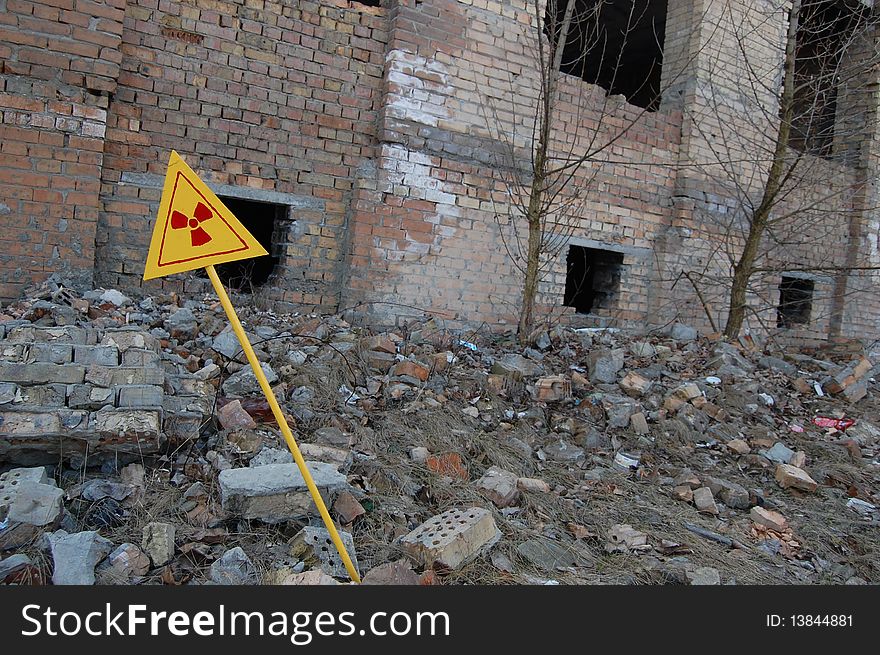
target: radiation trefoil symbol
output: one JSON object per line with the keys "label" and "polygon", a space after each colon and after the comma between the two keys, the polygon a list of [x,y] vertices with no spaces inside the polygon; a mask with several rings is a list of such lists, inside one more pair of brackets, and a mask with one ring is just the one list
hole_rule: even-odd
{"label": "radiation trefoil symbol", "polygon": [[190,228],[191,245],[194,247],[201,246],[210,242],[213,238],[199,225],[213,217],[213,212],[204,203],[199,202],[196,207],[192,219],[179,211],[173,211],[171,218],[171,225],[172,229],[181,229]]}

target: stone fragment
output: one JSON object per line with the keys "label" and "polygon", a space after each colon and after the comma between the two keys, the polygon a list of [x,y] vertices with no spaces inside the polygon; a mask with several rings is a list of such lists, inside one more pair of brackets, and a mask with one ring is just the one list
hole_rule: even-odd
{"label": "stone fragment", "polygon": [[700,585],[721,585],[721,579],[718,570],[712,567],[698,567],[698,568],[686,570],[685,574],[691,585],[695,586]]}
{"label": "stone fragment", "polygon": [[210,566],[210,579],[218,585],[255,585],[259,583],[256,567],[241,547],[235,547],[228,550]]}
{"label": "stone fragment", "polygon": [[143,537],[141,546],[147,554],[155,567],[161,566],[167,563],[173,558],[175,551],[175,526],[169,523],[157,522],[151,522],[144,526],[143,531]]}
{"label": "stone fragment", "polygon": [[242,406],[240,400],[236,399],[222,406],[216,413],[222,427],[227,430],[239,428],[248,429],[253,429],[257,425],[253,418]]}
{"label": "stone fragment", "polygon": [[700,512],[714,515],[718,515],[718,509],[715,503],[711,490],[707,487],[701,487],[693,491],[694,496],[693,500],[695,505]]}
{"label": "stone fragment", "polygon": [[805,471],[797,467],[784,463],[778,464],[775,475],[776,482],[783,488],[787,488],[792,487],[803,491],[812,492],[816,490],[818,486],[817,482],[810,477]]}
{"label": "stone fragment", "polygon": [[291,573],[282,578],[278,584],[288,586],[307,586],[330,585],[338,585],[340,583],[319,569],[309,571],[300,573]]}
{"label": "stone fragment", "polygon": [[650,433],[650,429],[645,416],[643,412],[638,412],[630,415],[630,426],[636,434],[642,435],[646,435]]}
{"label": "stone fragment", "polygon": [[93,585],[95,581],[95,568],[101,560],[105,558],[112,548],[112,543],[93,531],[88,531],[70,534],[62,530],[47,535],[53,561],[53,572],[52,581],[54,585]]}
{"label": "stone fragment", "polygon": [[618,383],[621,388],[628,396],[635,397],[640,397],[646,394],[650,389],[652,385],[652,381],[634,372],[629,372]]}
{"label": "stone fragment", "polygon": [[556,541],[544,538],[534,538],[518,544],[516,548],[517,553],[537,568],[546,572],[573,567],[579,562],[577,556],[568,548]]}
{"label": "stone fragment", "polygon": [[754,506],[750,511],[750,517],[756,524],[764,526],[778,532],[782,532],[786,530],[788,526],[786,518],[778,512],[758,506]]}
{"label": "stone fragment", "polygon": [[615,349],[613,350],[607,350],[591,351],[587,358],[588,375],[591,382],[596,383],[613,383],[617,381],[617,373],[623,368],[625,352],[621,349]]}
{"label": "stone fragment", "polygon": [[366,573],[362,580],[362,584],[367,585],[419,585],[421,581],[419,577],[404,560],[399,560],[394,562],[387,562],[375,567]]}
{"label": "stone fragment", "polygon": [[781,442],[776,442],[773,447],[768,450],[761,450],[759,453],[774,463],[790,463],[791,459],[795,455],[795,451],[788,448]]}
{"label": "stone fragment", "polygon": [[106,560],[100,564],[96,570],[97,584],[125,584],[130,583],[132,579],[146,575],[150,568],[150,559],[136,544],[126,543],[119,546],[109,554]]}
{"label": "stone fragment", "polygon": [[487,498],[500,508],[509,507],[516,504],[520,497],[520,493],[517,483],[517,475],[492,465],[480,479],[475,482],[475,487],[480,494]]}
{"label": "stone fragment", "polygon": [[367,512],[358,500],[348,491],[341,491],[338,495],[333,505],[333,509],[342,524],[346,524],[351,523]]}
{"label": "stone fragment", "polygon": [[607,535],[607,542],[605,548],[606,552],[612,553],[617,552],[628,552],[631,550],[643,550],[647,545],[647,534],[638,530],[627,524],[615,524],[609,531]]}
{"label": "stone fragment", "polygon": [[752,451],[747,442],[741,439],[734,439],[727,443],[727,447],[736,454],[743,455],[747,454]]}
{"label": "stone fragment", "polygon": [[[231,376],[223,382],[222,387],[223,392],[228,395],[242,397],[263,394],[256,378],[249,365]],[[277,382],[278,378],[276,374],[269,364],[265,363],[261,363],[261,367],[270,385]]]}
{"label": "stone fragment", "polygon": [[541,375],[543,372],[543,367],[539,364],[518,354],[507,354],[495,361],[490,371],[495,374],[508,376],[515,375],[522,377],[527,377]]}
{"label": "stone fragment", "polygon": [[549,493],[551,489],[548,483],[543,480],[532,478],[521,477],[517,479],[517,487],[520,491],[538,493]]}
{"label": "stone fragment", "polygon": [[672,492],[674,497],[679,500],[686,502],[691,502],[693,499],[693,490],[690,486],[686,485],[680,485],[674,487]]}

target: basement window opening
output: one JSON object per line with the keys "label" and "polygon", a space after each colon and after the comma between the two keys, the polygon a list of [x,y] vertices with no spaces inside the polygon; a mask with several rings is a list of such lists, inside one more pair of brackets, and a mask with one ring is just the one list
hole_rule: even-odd
{"label": "basement window opening", "polygon": [[839,88],[841,81],[841,65],[848,42],[857,28],[863,23],[868,10],[860,0],[805,0],[802,6],[796,38],[793,109],[789,145],[797,151],[826,158],[831,156],[835,129]]}
{"label": "basement window opening", "polygon": [[780,298],[777,313],[777,328],[789,328],[799,325],[809,324],[811,312],[814,287],[814,281],[805,279],[789,277],[783,277],[779,286]]}
{"label": "basement window opening", "polygon": [[[274,254],[278,249],[274,246],[281,232],[281,227],[287,220],[289,207],[285,205],[224,196],[219,196],[223,203],[270,255],[224,263],[215,266],[220,279],[227,288],[240,292],[249,293],[259,288],[267,282],[275,271],[279,258]],[[199,272],[200,277],[207,277],[206,272],[202,268]]]}
{"label": "basement window opening", "polygon": [[623,254],[618,252],[570,245],[567,256],[567,268],[564,306],[574,307],[577,313],[584,314],[594,313],[598,310],[615,308],[620,285],[621,272],[623,264]]}
{"label": "basement window opening", "polygon": [[[612,95],[623,94],[631,104],[652,111],[658,110],[660,102],[660,88],[667,7],[665,0],[548,0],[544,23],[544,31],[552,45],[559,43],[568,1],[575,2],[563,50],[560,71],[601,87]],[[555,48],[551,47],[551,57]]]}

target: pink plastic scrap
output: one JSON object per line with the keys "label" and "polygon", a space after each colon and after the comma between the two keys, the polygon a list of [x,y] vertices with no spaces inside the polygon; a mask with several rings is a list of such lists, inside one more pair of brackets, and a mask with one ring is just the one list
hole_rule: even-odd
{"label": "pink plastic scrap", "polygon": [[830,417],[818,416],[813,418],[813,423],[819,427],[828,428],[834,428],[843,431],[855,424],[855,420],[847,418],[839,419],[832,418]]}

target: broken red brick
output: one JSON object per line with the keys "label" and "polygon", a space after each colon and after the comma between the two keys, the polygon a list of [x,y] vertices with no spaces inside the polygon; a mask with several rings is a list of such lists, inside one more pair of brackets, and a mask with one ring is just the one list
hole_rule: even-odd
{"label": "broken red brick", "polygon": [[429,456],[426,460],[426,465],[428,469],[441,475],[467,480],[469,477],[468,472],[459,453],[446,453],[438,456]]}

